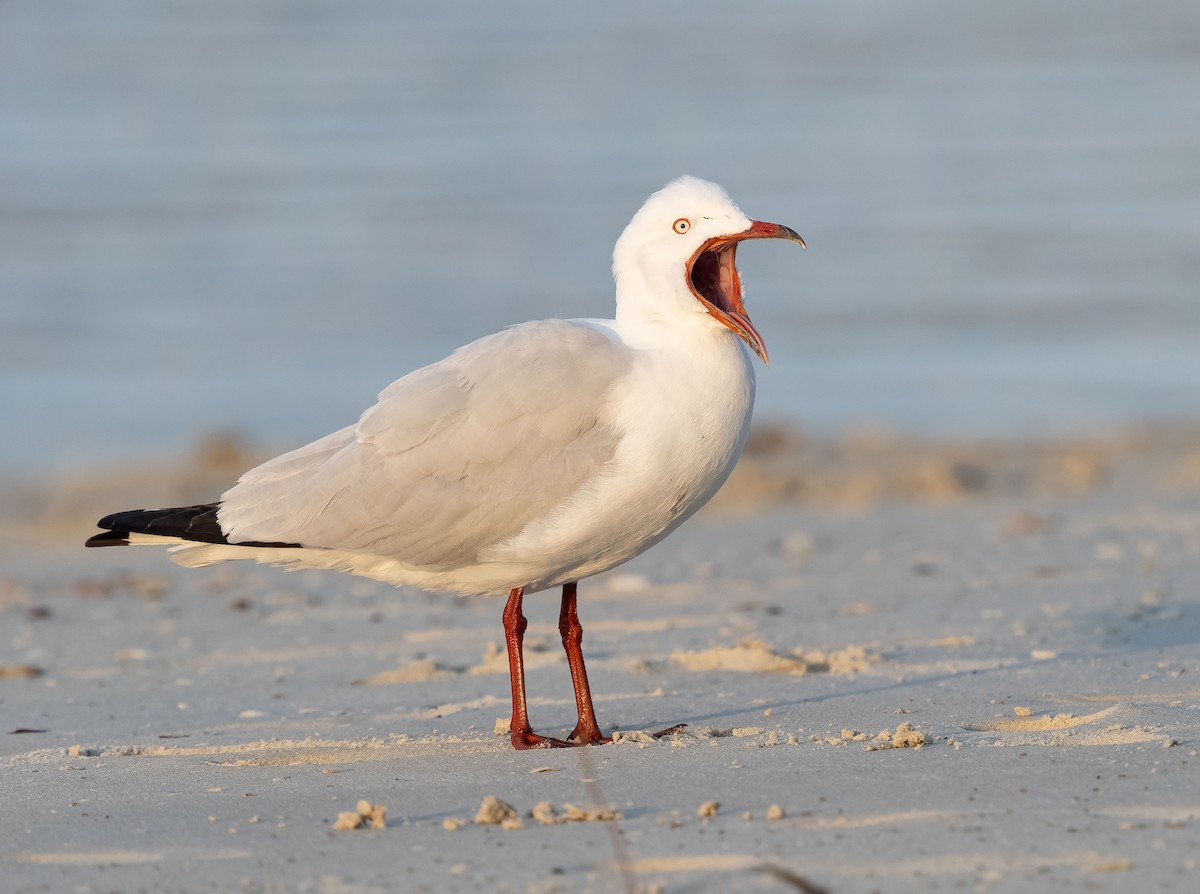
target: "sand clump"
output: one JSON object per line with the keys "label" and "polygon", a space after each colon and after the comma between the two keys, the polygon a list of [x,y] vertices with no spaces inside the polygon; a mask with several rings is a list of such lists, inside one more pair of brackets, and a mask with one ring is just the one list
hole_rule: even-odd
{"label": "sand clump", "polygon": [[485,796],[474,818],[474,823],[481,825],[498,825],[507,830],[515,830],[523,828],[524,824],[516,808],[507,802],[490,795]]}
{"label": "sand clump", "polygon": [[902,722],[897,727],[895,731],[883,730],[868,744],[864,746],[864,751],[876,751],[900,748],[912,748],[919,751],[927,743],[927,737],[925,733],[913,727],[907,722]]}
{"label": "sand clump", "polygon": [[1001,719],[970,724],[964,727],[970,731],[1008,732],[1027,732],[1069,729],[1094,722],[1109,716],[1117,709],[1115,705],[1087,715],[1077,715],[1070,713],[1062,713],[1055,715],[1033,715],[1032,710],[1026,707],[1014,708],[1014,718]]}
{"label": "sand clump", "polygon": [[388,670],[377,673],[369,677],[356,681],[357,685],[389,685],[428,681],[434,679],[451,676],[452,673],[439,665],[432,659],[417,659]]}
{"label": "sand clump", "polygon": [[[566,802],[559,809],[550,801],[541,801],[525,814],[542,826],[560,825],[569,823],[614,821],[622,819],[622,815],[613,808],[606,805],[598,807],[581,807]],[[473,822],[482,825],[498,825],[507,830],[520,830],[525,825],[520,812],[511,804],[493,796],[485,796]],[[443,822],[444,828],[457,829],[462,822],[455,820],[447,820]]]}
{"label": "sand clump", "polygon": [[850,674],[865,670],[872,661],[865,646],[854,644],[839,650],[826,652],[816,651],[805,652],[798,647],[789,654],[782,653],[756,637],[749,637],[735,646],[714,646],[706,650],[678,651],[672,654],[672,660],[689,670],[698,671],[716,670],[750,672],[784,673],[798,675],[813,673]]}
{"label": "sand clump", "polygon": [[1134,724],[1111,723],[1100,728],[1095,727],[1100,721],[1114,719],[1123,706],[1118,703],[1090,714],[1078,715],[1071,713],[1047,714],[1034,714],[1031,708],[1020,706],[1014,708],[1014,716],[963,725],[965,729],[975,732],[989,732],[1001,734],[996,744],[1023,745],[1035,744],[1053,746],[1107,746],[1160,742],[1165,747],[1171,747],[1174,740],[1151,727]]}
{"label": "sand clump", "polygon": [[386,828],[386,806],[375,804],[362,798],[357,802],[356,809],[352,811],[341,812],[333,825],[334,830],[353,830],[362,828],[381,829]]}
{"label": "sand clump", "polygon": [[643,747],[655,744],[661,740],[652,734],[644,730],[614,730],[611,737],[613,745],[620,744],[634,744]]}
{"label": "sand clump", "polygon": [[623,818],[620,813],[607,805],[595,808],[582,808],[570,803],[563,803],[561,810],[557,810],[551,802],[543,801],[535,805],[531,812],[531,817],[541,825],[553,825],[580,822],[613,821]]}
{"label": "sand clump", "polygon": [[5,665],[0,667],[0,678],[36,678],[41,676],[45,673],[42,668],[32,665]]}

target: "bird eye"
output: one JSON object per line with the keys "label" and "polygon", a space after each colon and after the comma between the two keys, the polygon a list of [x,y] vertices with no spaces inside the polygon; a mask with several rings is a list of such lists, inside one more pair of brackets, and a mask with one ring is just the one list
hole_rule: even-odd
{"label": "bird eye", "polygon": [[673,225],[673,230],[678,234],[684,234],[688,232],[691,226],[691,224],[689,220],[685,218],[680,218],[675,221]]}

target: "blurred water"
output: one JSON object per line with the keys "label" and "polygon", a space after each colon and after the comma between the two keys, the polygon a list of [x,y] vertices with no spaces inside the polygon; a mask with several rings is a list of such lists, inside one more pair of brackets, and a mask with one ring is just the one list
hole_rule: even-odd
{"label": "blurred water", "polygon": [[750,215],[794,226],[810,243],[807,254],[776,244],[746,246],[740,254],[752,314],[772,350],[773,364],[760,374],[760,413],[825,431],[868,420],[915,432],[1018,435],[1097,428],[1145,418],[1196,418],[1200,400],[1200,10],[1196,2],[958,2],[728,3],[446,4],[130,0],[100,4],[13,0],[0,8],[0,469],[28,470],[181,448],[211,429],[241,429],[265,444],[291,446],[351,421],[391,379],[503,324],[532,318],[610,315],[609,251],[617,234],[648,193],[685,171],[722,182]]}

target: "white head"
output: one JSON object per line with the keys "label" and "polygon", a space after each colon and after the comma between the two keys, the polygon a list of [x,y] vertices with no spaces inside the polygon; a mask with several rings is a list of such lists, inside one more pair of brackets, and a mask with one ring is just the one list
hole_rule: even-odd
{"label": "white head", "polygon": [[616,282],[617,317],[649,319],[667,322],[680,314],[705,315],[714,325],[728,327],[766,363],[767,351],[763,340],[751,323],[743,306],[741,282],[735,263],[738,242],[754,238],[783,238],[804,245],[803,240],[789,227],[755,221],[745,216],[719,185],[686,175],[653,194],[633,217],[614,246],[613,271]]}

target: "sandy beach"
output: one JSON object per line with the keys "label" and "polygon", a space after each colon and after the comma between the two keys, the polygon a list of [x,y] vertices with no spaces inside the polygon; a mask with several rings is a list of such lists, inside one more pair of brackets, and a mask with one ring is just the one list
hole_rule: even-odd
{"label": "sandy beach", "polygon": [[[1200,231],[1200,4],[1183,0],[967,3],[488,3],[70,2],[44,0],[0,6],[0,515],[0,894],[783,893],[814,894],[1176,892],[1200,891]],[[331,573],[289,572],[243,563],[186,571],[156,548],[84,550],[98,518],[119,510],[212,502],[255,464],[352,423],[388,383],[514,322],[613,316],[613,246],[646,196],[685,173],[720,182],[750,217],[796,228],[809,251],[747,243],[738,255],[745,309],[770,349],[770,367],[756,366],[754,428],[741,463],[708,507],[650,553],[579,586],[583,644],[601,725],[616,741],[596,748],[514,752],[504,731],[511,709],[499,601],[420,592]],[[578,716],[557,629],[558,594],[526,598],[528,688],[533,727],[563,737]],[[669,393],[722,400],[684,374]]]}
{"label": "sandy beach", "polygon": [[[1200,708],[1200,435],[1189,429],[1146,429],[1105,438],[1015,444],[917,441],[870,432],[822,442],[776,427],[756,431],[744,462],[711,507],[650,553],[579,588],[586,649],[602,727],[620,731],[612,746],[514,753],[502,734],[509,711],[498,602],[397,589],[330,573],[289,573],[242,563],[187,572],[154,548],[85,552],[80,545],[103,510],[215,496],[258,452],[230,438],[209,440],[188,457],[4,484],[0,586],[0,708],[3,730],[0,887],[9,892],[760,891],[1186,891],[1195,889],[1200,822],[1196,713]],[[575,715],[557,632],[555,594],[528,599],[530,704],[536,728],[562,735]],[[686,730],[658,742],[644,733],[682,722]]]}

